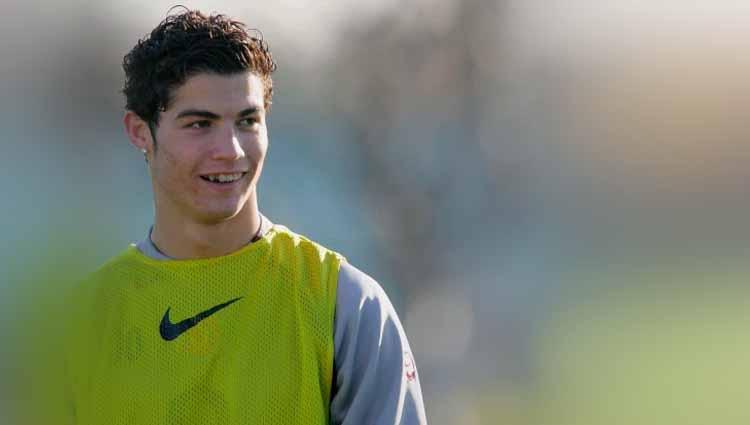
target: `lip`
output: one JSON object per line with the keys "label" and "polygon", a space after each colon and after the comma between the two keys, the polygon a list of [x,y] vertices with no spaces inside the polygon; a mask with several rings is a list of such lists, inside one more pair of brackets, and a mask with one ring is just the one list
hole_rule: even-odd
{"label": "lip", "polygon": [[248,170],[236,170],[234,171],[221,171],[209,172],[199,173],[199,176],[217,175],[222,174],[235,174],[239,173],[246,174]]}
{"label": "lip", "polygon": [[[242,184],[248,173],[243,171],[236,171],[234,172],[203,173],[201,173],[198,177],[199,180],[208,187],[213,190],[223,192],[231,191],[233,190]],[[241,172],[242,176],[240,178],[232,182],[226,183],[212,182],[205,179],[201,176],[224,174],[236,174]]]}

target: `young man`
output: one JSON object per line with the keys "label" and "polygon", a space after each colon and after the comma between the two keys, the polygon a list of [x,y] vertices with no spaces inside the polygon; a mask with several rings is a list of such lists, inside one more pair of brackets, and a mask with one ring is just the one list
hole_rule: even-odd
{"label": "young man", "polygon": [[256,424],[426,424],[418,375],[404,332],[390,301],[377,283],[337,254],[267,219],[258,210],[257,187],[268,145],[266,119],[272,96],[271,74],[276,68],[266,42],[248,34],[242,24],[221,15],[206,16],[194,10],[168,17],[124,57],[126,109],[124,124],[131,143],[143,152],[151,175],[155,205],[155,221],[148,235],[105,264],[82,285],[75,299],[84,306],[74,314],[70,346],[66,353],[70,411],[77,424]]}

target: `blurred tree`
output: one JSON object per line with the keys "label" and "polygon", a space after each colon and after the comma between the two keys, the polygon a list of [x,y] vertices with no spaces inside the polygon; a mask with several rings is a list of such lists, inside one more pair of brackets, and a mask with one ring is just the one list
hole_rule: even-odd
{"label": "blurred tree", "polygon": [[[493,120],[493,104],[502,88],[500,78],[501,48],[498,44],[504,2],[500,0],[474,0],[439,3],[417,2],[400,8],[371,27],[353,29],[332,67],[336,87],[338,112],[346,116],[351,126],[353,137],[361,146],[367,192],[374,217],[381,229],[383,248],[399,282],[411,297],[431,286],[424,282],[442,282],[456,273],[455,266],[469,267],[496,263],[501,250],[509,248],[510,240],[499,242],[500,228],[518,228],[523,218],[522,170],[508,161],[498,168],[497,156],[486,155],[486,148],[499,149],[500,144],[499,137],[484,130]],[[455,250],[455,244],[468,245],[469,249]]]}

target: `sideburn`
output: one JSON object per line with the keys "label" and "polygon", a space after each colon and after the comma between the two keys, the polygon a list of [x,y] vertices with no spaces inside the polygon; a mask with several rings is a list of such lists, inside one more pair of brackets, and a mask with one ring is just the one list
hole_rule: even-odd
{"label": "sideburn", "polygon": [[154,122],[148,122],[148,127],[152,137],[153,143],[153,151],[154,155],[156,153],[158,144],[155,135],[155,128],[156,126]]}

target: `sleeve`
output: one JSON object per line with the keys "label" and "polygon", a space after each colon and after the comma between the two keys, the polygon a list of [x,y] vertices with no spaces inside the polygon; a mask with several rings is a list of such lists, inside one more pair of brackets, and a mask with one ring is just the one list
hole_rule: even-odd
{"label": "sleeve", "polygon": [[417,369],[402,325],[389,299],[378,283],[366,274],[347,263],[341,263],[337,293],[334,338],[334,371],[331,407],[331,423],[337,425],[371,424],[376,425],[426,425],[426,418]]}

